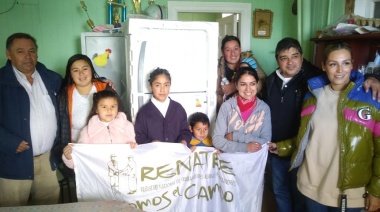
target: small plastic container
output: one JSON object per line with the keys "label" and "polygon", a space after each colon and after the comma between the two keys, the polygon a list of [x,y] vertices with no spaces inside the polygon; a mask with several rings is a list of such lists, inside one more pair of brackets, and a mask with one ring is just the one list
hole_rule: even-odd
{"label": "small plastic container", "polygon": [[229,80],[225,77],[223,77],[221,81],[221,85],[228,85],[229,84]]}

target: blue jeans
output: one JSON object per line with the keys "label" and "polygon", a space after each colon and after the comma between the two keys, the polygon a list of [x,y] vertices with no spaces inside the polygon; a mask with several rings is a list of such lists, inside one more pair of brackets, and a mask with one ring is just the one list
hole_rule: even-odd
{"label": "blue jeans", "polygon": [[297,182],[297,174],[298,168],[294,169],[289,172],[290,166],[290,160],[286,158],[282,158],[274,154],[270,154],[270,159],[272,175],[272,179],[273,189],[277,205],[278,212],[302,212],[306,211],[305,208],[305,202],[304,197],[299,191],[296,184]]}
{"label": "blue jeans", "polygon": [[[307,211],[308,212],[341,212],[340,208],[338,207],[332,207],[324,205],[321,204],[305,196],[304,195]],[[345,212],[358,212],[362,211],[363,208],[346,208]]]}

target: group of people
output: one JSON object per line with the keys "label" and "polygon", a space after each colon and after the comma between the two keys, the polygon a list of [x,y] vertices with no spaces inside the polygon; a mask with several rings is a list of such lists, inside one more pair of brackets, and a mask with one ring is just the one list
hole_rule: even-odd
{"label": "group of people", "polygon": [[[307,81],[308,91],[303,95],[304,99],[299,111],[297,126],[298,130],[293,137],[270,143],[270,151],[282,157],[290,157],[291,159],[281,163],[292,171],[299,169],[294,177],[293,173],[273,174],[273,180],[283,177],[282,183],[287,183],[292,190],[291,183],[296,185],[294,193],[300,192],[302,196],[291,203],[298,206],[298,211],[302,211],[302,202],[307,211],[362,211],[364,208],[369,211],[377,211],[380,206],[380,188],[379,163],[378,159],[380,151],[379,141],[380,103],[364,87],[364,76],[357,71],[353,71],[352,49],[345,43],[338,42],[329,45],[324,51],[322,66],[324,74],[311,78]],[[289,190],[283,189],[275,189],[285,186],[274,183],[274,191],[280,191],[276,195],[284,197],[285,192],[291,197]],[[296,59],[299,55],[299,50],[288,50],[298,55],[294,60],[301,64],[302,59]],[[274,156],[278,164],[273,164],[273,172],[276,172],[275,167],[280,165],[278,157]],[[278,205],[281,211],[282,205]],[[293,210],[289,206],[288,211]]]}
{"label": "group of people", "polygon": [[377,211],[380,207],[380,179],[378,159],[380,155],[379,147],[380,135],[380,87],[378,75],[369,75],[365,77],[357,71],[353,71],[352,51],[347,44],[340,42],[330,44],[325,50],[321,70],[304,59],[302,49],[298,41],[292,38],[285,38],[278,42],[275,52],[278,69],[262,80],[259,76],[261,69],[256,60],[249,69],[239,65],[246,60],[241,52],[240,45],[236,37],[227,35],[222,42],[222,56],[218,71],[218,114],[212,139],[215,147],[225,152],[254,152],[260,150],[263,144],[268,143],[270,152],[269,163],[272,184],[278,211],[360,211],[364,210]]}
{"label": "group of people", "polygon": [[198,146],[213,146],[220,152],[257,152],[265,145],[269,145],[271,175],[278,211],[337,211],[343,208],[348,211],[359,211],[363,208],[374,211],[380,208],[379,144],[380,138],[380,78],[375,75],[364,76],[353,69],[352,51],[345,43],[335,43],[326,48],[321,70],[303,58],[302,49],[298,41],[292,38],[283,38],[276,46],[275,57],[279,68],[267,76],[250,52],[242,52],[239,39],[234,36],[225,36],[221,46],[222,56],[218,63],[217,114],[214,131],[209,133],[210,121],[207,115],[199,112],[192,114],[188,117],[182,105],[169,97],[171,78],[169,70],[158,68],[150,73],[148,83],[153,96],[139,111],[133,124],[126,117],[124,107],[111,82],[98,76],[89,57],[78,53],[69,58],[64,79],[37,61],[37,42],[31,35],[23,33],[15,33],[6,40],[7,63],[0,71],[0,161],[0,195],[0,206],[10,206],[34,204],[58,204],[59,188],[55,169],[63,163],[70,169],[74,167],[72,156],[72,143],[118,143],[129,144],[132,149],[138,145],[153,142],[176,142],[187,146],[193,151]]}
{"label": "group of people", "polygon": [[63,79],[60,75],[48,69],[41,63],[37,61],[38,55],[38,46],[35,38],[25,33],[15,33],[8,37],[6,44],[6,53],[8,60],[5,66],[0,69],[0,159],[3,163],[0,167],[0,207],[30,205],[57,204],[60,190],[57,179],[56,170],[64,161],[66,173],[73,174],[72,143],[118,143],[129,144],[132,149],[139,144],[161,141],[178,142],[188,145],[194,150],[192,146],[211,145],[208,135],[209,120],[205,114],[197,113],[190,117],[190,125],[187,121],[187,114],[182,106],[168,97],[171,81],[170,75],[167,70],[158,68],[150,74],[149,85],[154,96],[139,112],[134,125],[126,117],[123,103],[113,88],[113,83],[98,76],[89,57],[78,53],[68,59],[65,75]]}

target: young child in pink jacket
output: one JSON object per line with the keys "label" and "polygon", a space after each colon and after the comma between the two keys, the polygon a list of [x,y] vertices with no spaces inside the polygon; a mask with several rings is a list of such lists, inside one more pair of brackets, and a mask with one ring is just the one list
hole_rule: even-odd
{"label": "young child in pink jacket", "polygon": [[[99,144],[129,144],[132,149],[136,147],[137,145],[135,138],[134,126],[131,122],[127,120],[125,113],[120,111],[119,104],[122,104],[115,91],[111,90],[103,90],[93,95],[93,105],[89,117],[88,125],[82,129],[78,142],[78,143]],[[71,156],[72,150],[71,145],[68,145],[64,148],[62,158],[67,167],[73,169],[74,167],[73,161]]]}

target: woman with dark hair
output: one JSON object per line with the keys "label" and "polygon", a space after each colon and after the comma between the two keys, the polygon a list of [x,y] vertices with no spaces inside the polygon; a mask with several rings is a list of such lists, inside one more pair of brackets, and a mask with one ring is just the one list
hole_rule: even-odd
{"label": "woman with dark hair", "polygon": [[218,114],[212,140],[214,147],[224,152],[234,153],[235,152],[255,152],[261,149],[262,145],[270,141],[271,141],[271,125],[270,110],[267,104],[257,97],[259,77],[255,69],[251,67],[241,67],[236,73],[234,80],[234,86],[236,86],[237,93],[232,97],[223,103]]}
{"label": "woman with dark hair", "polygon": [[[65,147],[70,143],[76,143],[79,138],[80,131],[87,123],[89,114],[93,103],[92,98],[94,93],[107,89],[112,89],[108,84],[99,77],[94,68],[90,59],[86,55],[80,54],[76,54],[68,59],[65,75],[61,90],[58,94],[59,113],[60,117],[59,128],[59,133],[56,138],[54,149],[55,153],[61,155],[64,147]],[[124,112],[124,109],[122,103],[120,106]]]}
{"label": "woman with dark hair", "polygon": [[223,102],[235,94],[236,90],[234,83],[234,76],[236,72],[240,67],[242,60],[246,58],[252,58],[250,66],[257,70],[258,74],[260,80],[258,84],[258,94],[260,93],[263,82],[264,83],[266,75],[257,61],[257,59],[253,57],[251,51],[242,52],[241,49],[240,40],[236,36],[226,35],[222,41],[221,46],[221,51],[223,56],[219,60],[218,65],[217,88],[217,113],[220,107]]}

